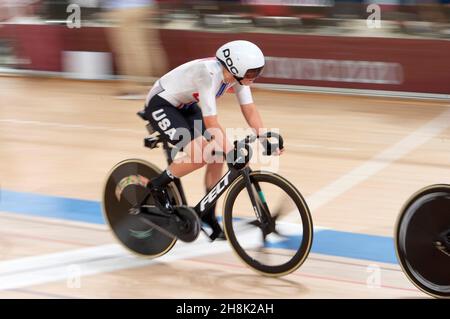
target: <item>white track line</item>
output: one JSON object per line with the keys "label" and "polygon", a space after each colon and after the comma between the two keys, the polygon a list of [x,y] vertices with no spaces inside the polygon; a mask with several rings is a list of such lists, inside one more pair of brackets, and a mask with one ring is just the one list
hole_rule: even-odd
{"label": "white track line", "polygon": [[141,258],[133,255],[117,244],[99,246],[51,254],[42,255],[17,259],[9,261],[0,262],[0,290],[13,289],[52,282],[69,280],[74,266],[79,270],[81,277],[91,275],[107,272],[151,265],[156,263],[169,262],[181,259],[191,258],[214,253],[214,254],[229,251],[230,248],[227,242],[210,243],[205,239],[199,239],[199,243],[188,245],[179,242],[168,254],[156,259],[151,259]]}
{"label": "white track line", "polygon": [[145,130],[137,130],[121,128],[117,128],[98,126],[93,126],[78,124],[68,124],[52,122],[32,121],[28,120],[8,119],[0,119],[0,123],[27,125],[46,126],[73,129],[81,129],[96,130],[116,132],[123,132],[141,134],[145,133]]}
{"label": "white track line", "polygon": [[3,217],[7,218],[11,218],[15,220],[21,220],[32,223],[34,222],[40,223],[40,222],[48,224],[54,224],[55,226],[70,227],[80,227],[95,230],[109,231],[111,229],[105,224],[97,224],[86,222],[70,220],[55,218],[30,215],[15,213],[11,213],[3,211],[0,211],[0,219]]}
{"label": "white track line", "polygon": [[334,151],[347,152],[352,152],[356,150],[352,148],[340,147],[331,147],[315,144],[307,144],[293,143],[289,143],[288,148],[289,146],[289,149],[293,148],[302,149],[325,149]]}
{"label": "white track line", "polygon": [[307,198],[308,205],[312,212],[316,211],[321,207],[333,200],[360,183],[376,174],[394,162],[441,133],[450,127],[450,111],[444,111],[444,112],[395,144],[375,156],[363,164],[357,167],[326,186]]}
{"label": "white track line", "polygon": [[[252,85],[256,88],[279,91],[299,92],[340,95],[361,96],[377,97],[396,98],[420,100],[422,99],[427,100],[436,100],[440,101],[442,100],[446,101],[450,99],[450,94],[439,94],[416,92],[395,91],[360,89],[338,88],[327,87],[307,86],[296,85],[276,84],[257,83]],[[422,101],[418,102],[422,104]]]}
{"label": "white track line", "polygon": [[[116,128],[100,126],[94,126],[78,124],[69,124],[53,122],[47,122],[26,120],[12,119],[0,119],[0,123],[14,124],[23,125],[30,125],[41,126],[54,127],[68,129],[76,129],[97,130],[115,132],[121,132],[134,133],[142,135],[146,130],[137,130],[121,128]],[[289,144],[289,147],[304,149],[325,149],[334,151],[351,152],[355,150],[351,148],[337,147],[329,147],[321,145],[311,144],[295,144]]]}
{"label": "white track line", "polygon": [[[85,276],[126,269],[147,266],[158,263],[170,262],[178,260],[214,254],[218,254],[231,251],[229,243],[225,241],[211,243],[202,233],[200,238],[194,243],[187,244],[179,241],[169,253],[156,259],[147,259],[133,255],[117,244],[104,245],[55,253],[22,258],[0,262],[0,290],[14,289],[58,281],[67,281],[71,279],[74,265],[79,270],[81,278]],[[260,243],[259,231],[257,235],[250,231],[239,237],[239,242],[249,248],[255,246]],[[282,228],[286,229],[286,234],[292,233],[292,225],[283,224]]]}

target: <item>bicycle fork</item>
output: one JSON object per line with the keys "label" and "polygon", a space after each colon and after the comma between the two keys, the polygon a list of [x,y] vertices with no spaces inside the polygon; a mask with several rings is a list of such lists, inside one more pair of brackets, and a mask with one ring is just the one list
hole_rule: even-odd
{"label": "bicycle fork", "polygon": [[[243,174],[246,186],[247,191],[251,201],[254,212],[258,220],[250,223],[262,229],[264,240],[266,236],[275,231],[275,221],[272,217],[268,206],[263,193],[259,185],[256,181],[252,182],[250,176],[251,169],[247,167],[243,170]],[[251,185],[254,185],[259,197],[260,198],[255,198],[253,190]]]}

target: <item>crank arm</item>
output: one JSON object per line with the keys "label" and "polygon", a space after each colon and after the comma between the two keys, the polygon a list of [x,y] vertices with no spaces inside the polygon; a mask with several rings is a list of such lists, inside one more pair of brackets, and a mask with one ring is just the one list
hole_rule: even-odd
{"label": "crank arm", "polygon": [[143,216],[139,218],[141,219],[140,220],[146,224],[154,228],[160,232],[168,237],[173,239],[177,239],[177,236],[170,232],[164,228],[154,223]]}
{"label": "crank arm", "polygon": [[[162,211],[157,207],[154,205],[142,205],[140,211],[141,213],[153,216],[160,217],[169,218],[173,215]],[[144,210],[141,209],[144,208]]]}

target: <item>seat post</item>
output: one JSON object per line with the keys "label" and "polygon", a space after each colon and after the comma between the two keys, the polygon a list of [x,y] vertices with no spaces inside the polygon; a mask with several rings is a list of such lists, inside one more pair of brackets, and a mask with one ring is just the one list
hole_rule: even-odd
{"label": "seat post", "polygon": [[173,161],[172,155],[171,154],[171,150],[166,139],[163,139],[163,146],[165,153],[168,165],[170,165]]}

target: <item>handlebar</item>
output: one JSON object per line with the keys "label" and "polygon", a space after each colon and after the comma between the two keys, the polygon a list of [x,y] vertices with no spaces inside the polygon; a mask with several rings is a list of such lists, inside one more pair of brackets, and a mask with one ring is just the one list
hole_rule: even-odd
{"label": "handlebar", "polygon": [[[237,144],[238,145],[243,145],[252,143],[257,140],[256,139],[260,138],[264,138],[264,141],[261,142],[264,148],[264,150],[263,154],[268,156],[273,154],[272,153],[277,149],[281,149],[280,150],[284,148],[284,141],[281,135],[277,133],[273,132],[267,132],[261,135],[256,135],[254,134],[246,136],[243,140],[239,141],[234,141],[235,149]],[[272,138],[274,138],[278,140],[277,142],[273,143],[272,143],[268,140]]]}
{"label": "handlebar", "polygon": [[[277,148],[283,149],[284,145],[283,138],[279,134],[272,132],[267,132],[259,136],[254,134],[248,135],[243,139],[239,141],[238,140],[234,141],[234,150],[225,156],[227,160],[228,165],[233,167],[236,169],[242,169],[249,162],[252,157],[253,153],[252,149],[249,144],[255,142],[259,138],[265,139],[261,143],[264,148],[263,155],[269,156],[273,154]],[[272,143],[268,140],[274,138],[279,141]]]}
{"label": "handlebar", "polygon": [[[273,132],[267,132],[260,137],[262,137],[266,138],[266,143],[263,143],[263,148],[264,146],[265,150],[263,153],[265,155],[272,155],[272,154],[277,148],[281,150],[284,148],[284,141],[281,135],[277,133]],[[269,139],[271,138],[275,138],[279,141],[275,143],[270,143]]]}

